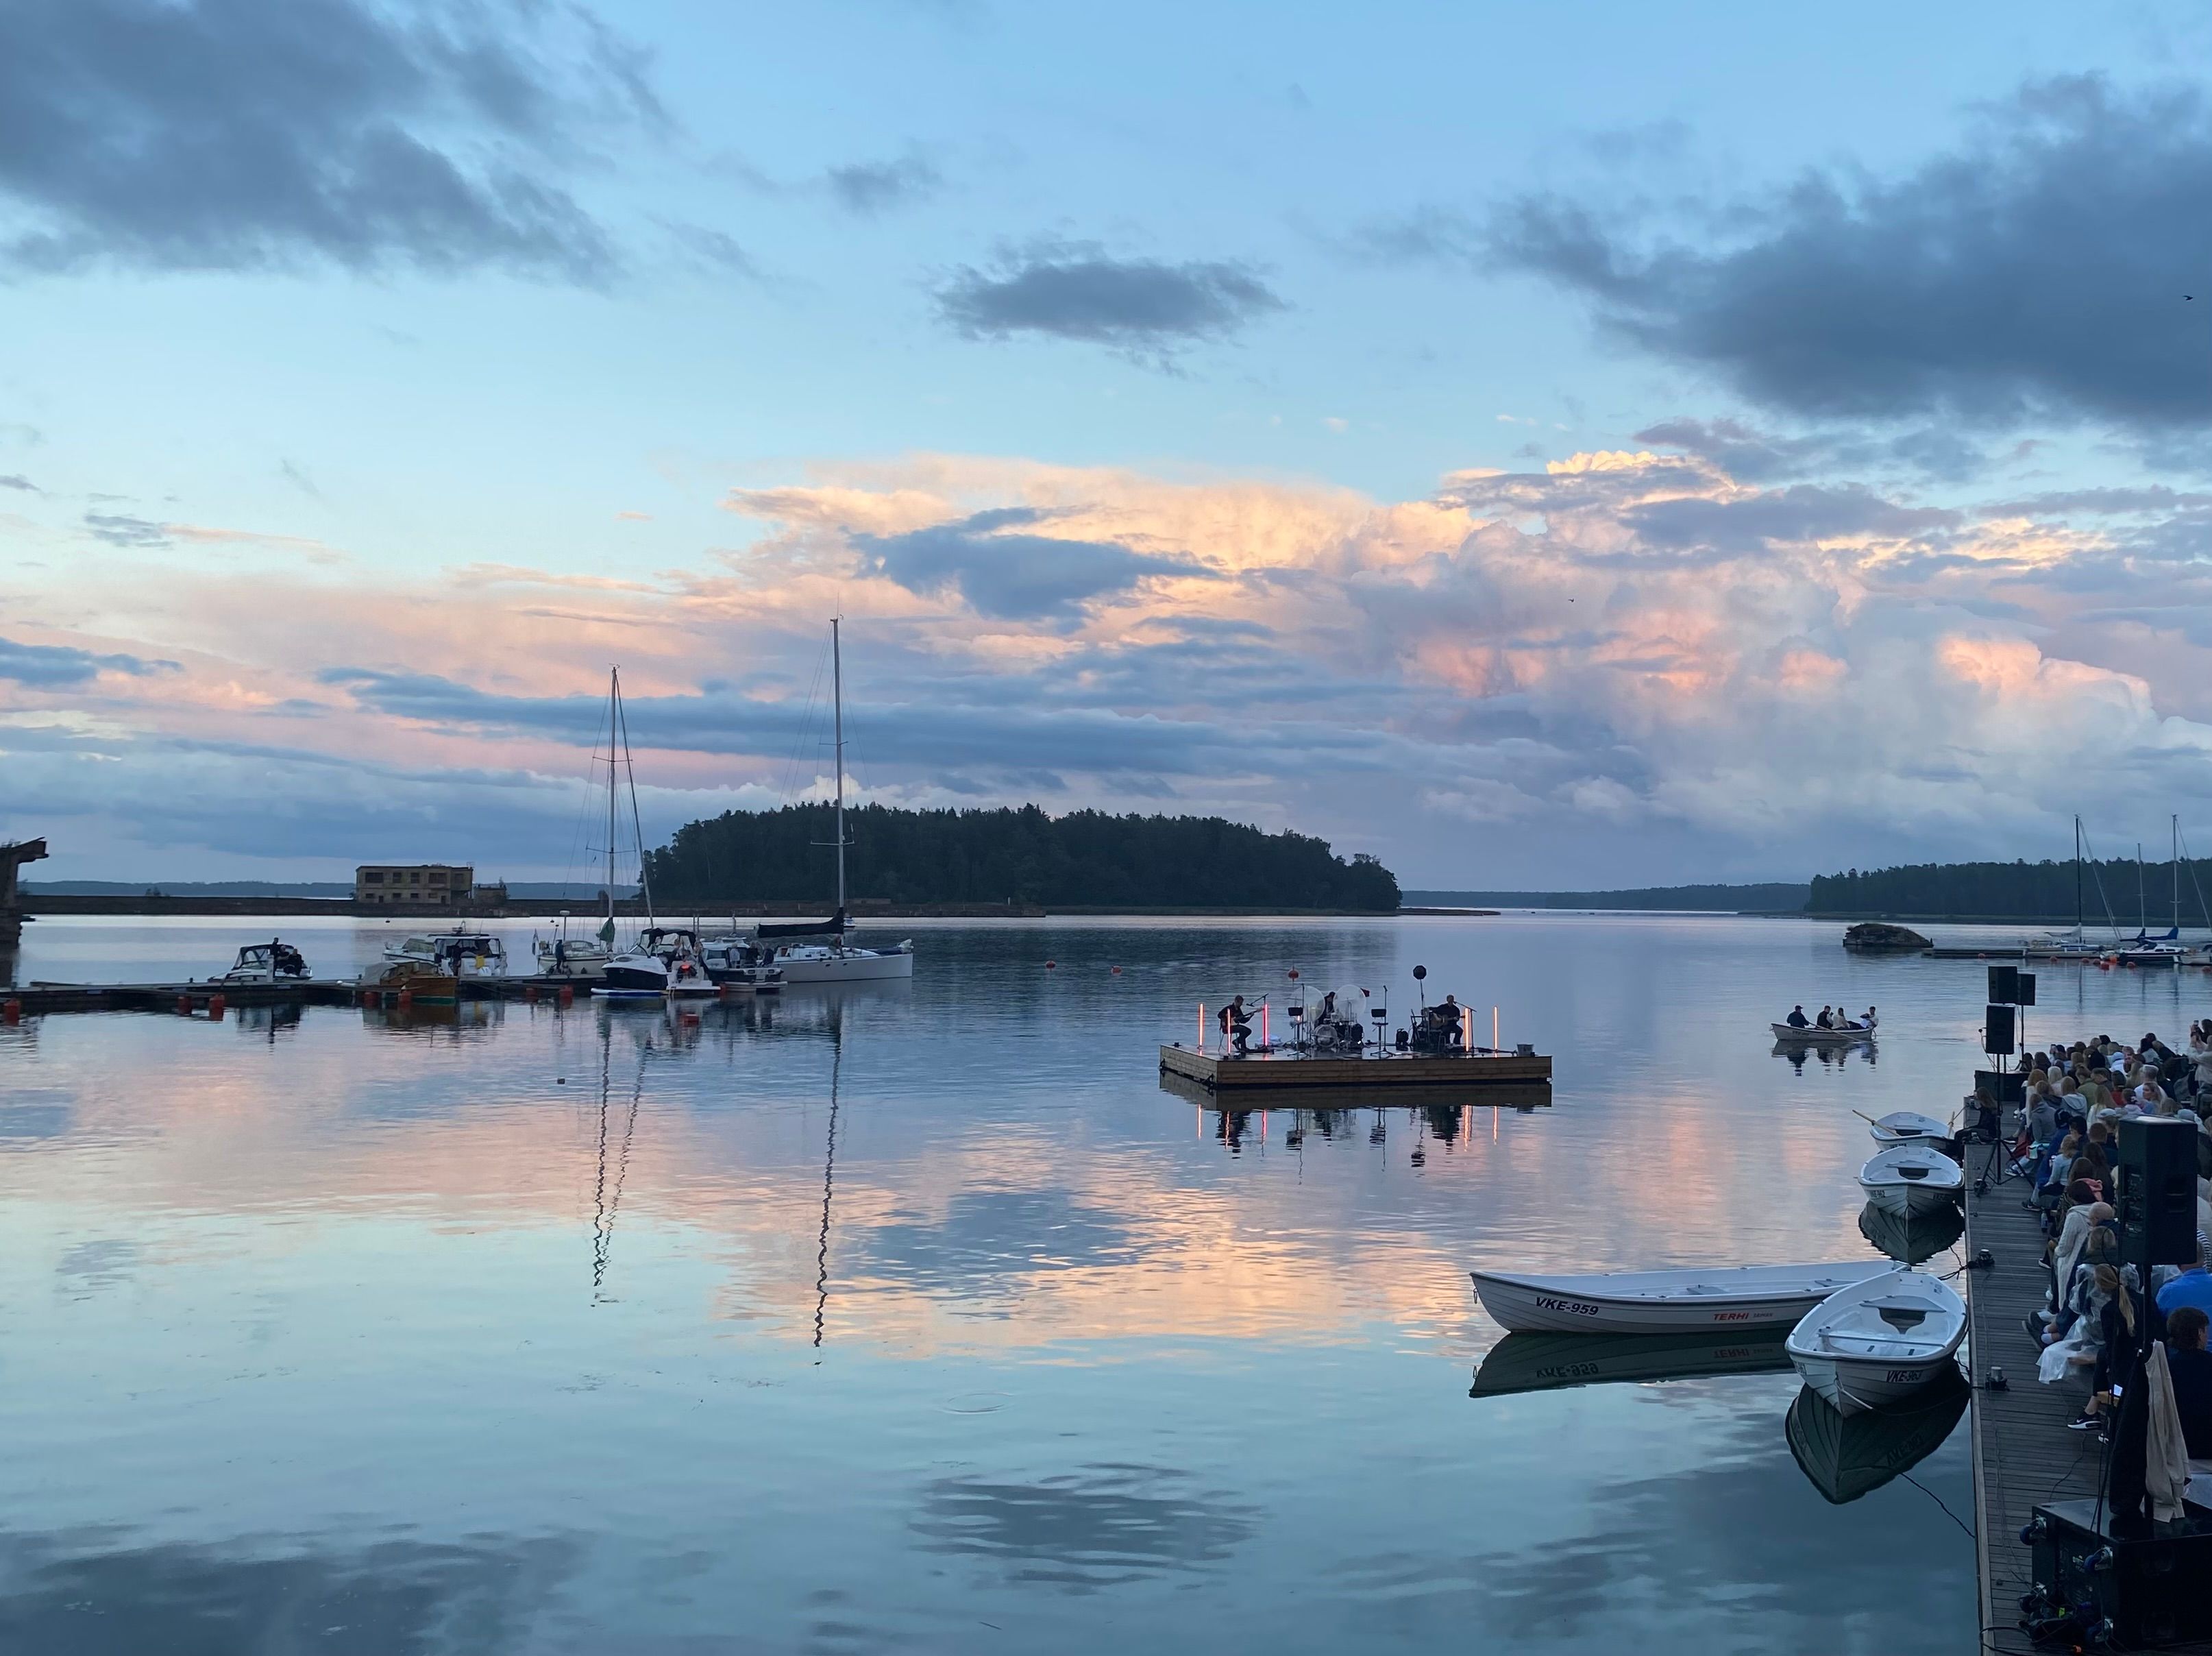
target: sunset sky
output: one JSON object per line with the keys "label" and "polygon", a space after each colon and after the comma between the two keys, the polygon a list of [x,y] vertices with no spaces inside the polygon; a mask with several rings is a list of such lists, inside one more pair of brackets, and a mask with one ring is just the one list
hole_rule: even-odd
{"label": "sunset sky", "polygon": [[1218,813],[1379,854],[1410,886],[1583,886],[1802,876],[1905,859],[2068,855],[2077,810],[2103,851],[2164,840],[2169,811],[2212,853],[2212,14],[2179,5],[1019,7],[970,0],[839,0],[805,8],[498,0],[15,0],[0,17],[0,837],[48,836],[47,879],[343,878],[357,860],[456,860],[514,880],[585,876],[586,778],[611,664],[623,667],[648,839],[698,815],[826,793],[826,624],[843,613],[853,777],[884,803]]}

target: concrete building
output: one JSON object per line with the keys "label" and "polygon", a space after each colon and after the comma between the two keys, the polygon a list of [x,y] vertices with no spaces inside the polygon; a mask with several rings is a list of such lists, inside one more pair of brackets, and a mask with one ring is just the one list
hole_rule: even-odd
{"label": "concrete building", "polygon": [[356,904],[403,905],[415,907],[466,907],[471,904],[474,884],[474,868],[467,865],[358,865],[353,898]]}

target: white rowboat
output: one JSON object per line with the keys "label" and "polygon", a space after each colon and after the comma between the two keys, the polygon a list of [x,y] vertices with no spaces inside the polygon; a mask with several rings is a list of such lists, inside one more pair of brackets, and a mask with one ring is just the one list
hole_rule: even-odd
{"label": "white rowboat", "polygon": [[1915,1112],[1899,1111],[1870,1122],[1870,1133],[1877,1143],[1884,1147],[1948,1140],[1954,1135],[1953,1128],[1947,1123]]}
{"label": "white rowboat", "polygon": [[1956,1205],[1962,1198],[1964,1177],[1960,1166],[1943,1154],[1923,1144],[1899,1144],[1880,1150],[1863,1166],[1858,1179],[1871,1204],[1893,1215],[1908,1219]]}
{"label": "white rowboat", "polygon": [[1675,1333],[1700,1330],[1742,1329],[1788,1324],[1838,1289],[1896,1269],[1887,1260],[1739,1268],[1702,1268],[1607,1274],[1544,1275],[1471,1271],[1483,1308],[1505,1329],[1517,1332]]}
{"label": "white rowboat", "polygon": [[1846,1416],[1902,1402],[1956,1368],[1955,1355],[1966,1330],[1964,1300],[1948,1284],[1919,1272],[1884,1265],[1882,1274],[1844,1288],[1806,1313],[1784,1343],[1802,1379]]}
{"label": "white rowboat", "polygon": [[1800,1027],[1784,1023],[1772,1023],[1770,1026],[1775,1039],[1792,1044],[1822,1045],[1850,1044],[1874,1039],[1876,1031],[1863,1028],[1843,1030],[1819,1028],[1816,1025]]}

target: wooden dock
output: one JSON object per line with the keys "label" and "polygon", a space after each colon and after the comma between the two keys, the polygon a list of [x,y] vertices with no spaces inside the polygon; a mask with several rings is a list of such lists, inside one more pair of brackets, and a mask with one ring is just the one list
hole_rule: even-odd
{"label": "wooden dock", "polygon": [[[71,983],[35,981],[25,986],[0,986],[0,1014],[14,1019],[53,1014],[113,1011],[207,1012],[218,998],[226,1007],[393,1004],[398,992],[392,988],[348,979],[235,981],[202,979],[180,982],[130,983]],[[565,990],[576,998],[591,994],[589,980],[533,975],[503,978],[466,978],[459,982],[459,1000],[557,1001]],[[726,990],[724,999],[741,998]]]}
{"label": "wooden dock", "polygon": [[[2019,1536],[2036,1507],[2056,1500],[2094,1499],[2103,1464],[2103,1448],[2095,1433],[2067,1430],[2088,1394],[2086,1375],[2045,1385],[2037,1379],[2038,1345],[2024,1327],[2027,1315],[2044,1306],[2051,1275],[2041,1261],[2043,1238],[2035,1216],[2021,1207],[2028,1186],[2010,1178],[1978,1196],[1968,1185],[1966,1252],[1970,1259],[1986,1248],[1994,1259],[1993,1268],[1966,1273],[1973,1380],[1971,1426],[1983,1649],[2001,1656],[2027,1656],[2039,1649],[2020,1628],[2020,1599],[2031,1587],[2031,1556]],[[1968,1149],[1970,1182],[1983,1171],[1991,1148],[1973,1145]],[[2184,1656],[2212,1656],[2212,1641],[2159,1647]],[[2006,1390],[1990,1391],[1985,1385],[1992,1366],[2004,1370]]]}
{"label": "wooden dock", "polygon": [[1364,1056],[1310,1056],[1284,1050],[1226,1056],[1173,1044],[1160,1047],[1161,1074],[1175,1076],[1216,1097],[1254,1098],[1277,1093],[1329,1093],[1351,1104],[1376,1099],[1406,1102],[1399,1095],[1409,1090],[1434,1093],[1437,1100],[1464,1099],[1469,1093],[1502,1085],[1524,1088],[1550,1082],[1553,1059],[1541,1054],[1478,1051],[1462,1056],[1413,1055],[1393,1052]]}

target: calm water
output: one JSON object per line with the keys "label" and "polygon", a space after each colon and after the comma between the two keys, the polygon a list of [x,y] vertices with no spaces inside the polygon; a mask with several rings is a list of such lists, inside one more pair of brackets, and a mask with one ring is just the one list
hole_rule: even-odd
{"label": "calm water", "polygon": [[[1472,1263],[1602,1267],[1865,1255],[1853,1174],[1870,1148],[1854,1111],[1951,1107],[1969,1081],[1983,983],[1973,964],[1847,959],[1831,925],[1713,919],[1539,916],[1359,923],[1146,922],[920,928],[913,984],[704,1011],[480,1005],[406,1025],[349,1008],[192,1022],[166,1015],[59,1015],[1,1030],[0,1649],[94,1653],[1121,1650],[1958,1651],[1973,1635],[1972,1504],[1964,1426],[1911,1474],[1844,1507],[1823,1499],[1785,1445],[1786,1372],[1469,1397],[1472,1373],[1500,1336],[1468,1292]],[[1278,1111],[1237,1129],[1158,1089],[1154,1047],[1191,1029],[1197,1003],[1307,977],[1410,987],[1413,963],[1558,1060],[1553,1108],[1431,1118],[1372,1111],[1319,1129]],[[219,969],[262,922],[45,922],[30,928],[21,977],[141,979]],[[2177,1029],[2212,1000],[2203,977],[2049,970],[2031,1031]],[[1763,1026],[1796,999],[1883,1008],[1880,1056],[1796,1066],[1772,1052]],[[372,956],[382,928],[285,921],[319,973]]]}

